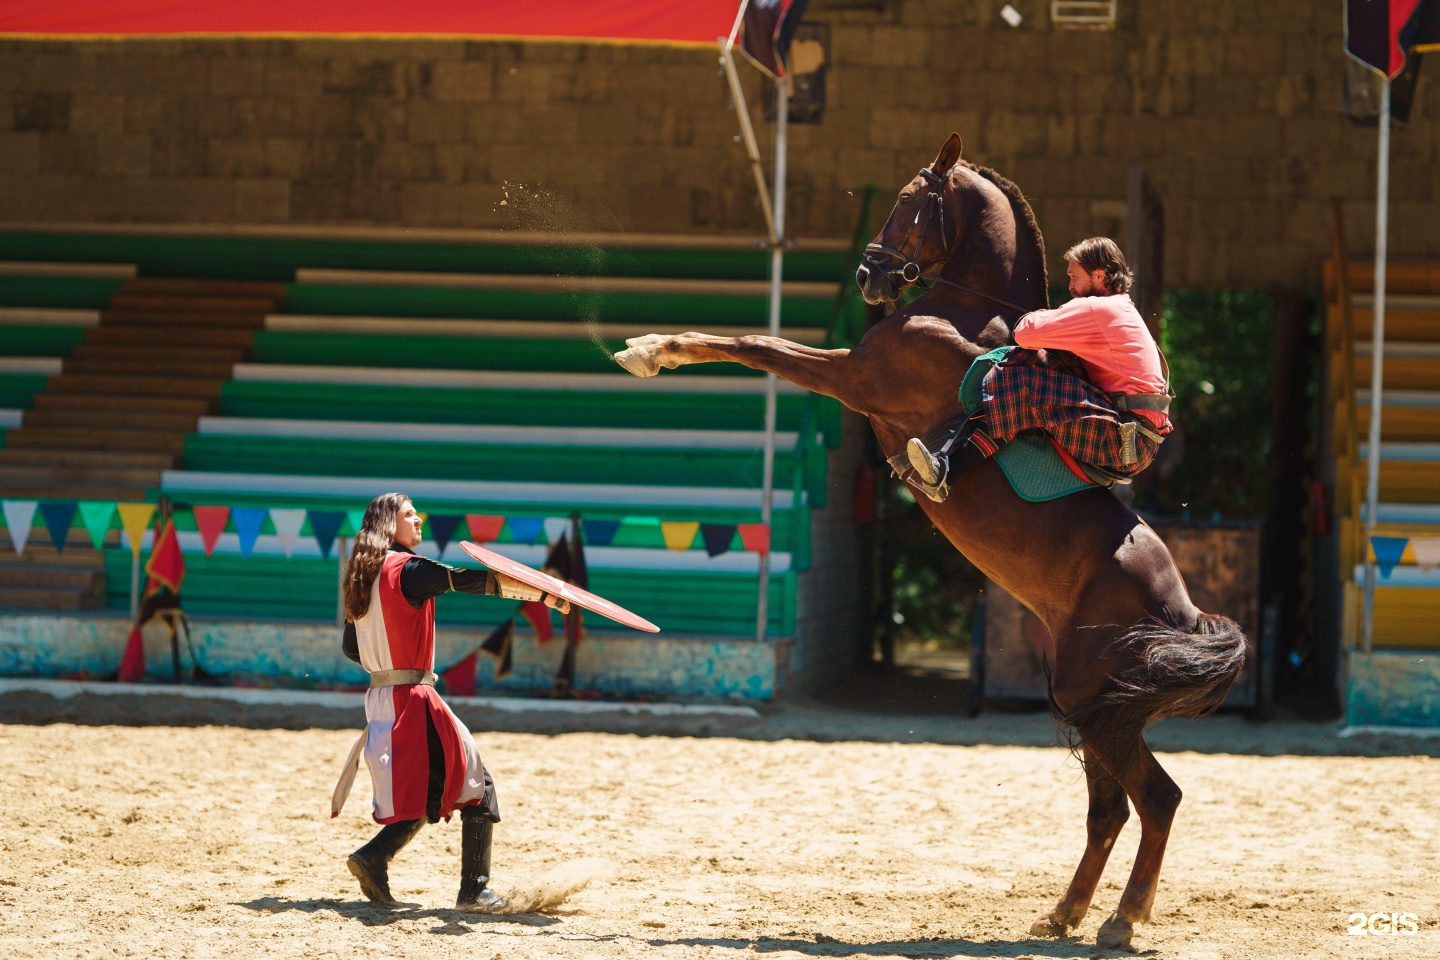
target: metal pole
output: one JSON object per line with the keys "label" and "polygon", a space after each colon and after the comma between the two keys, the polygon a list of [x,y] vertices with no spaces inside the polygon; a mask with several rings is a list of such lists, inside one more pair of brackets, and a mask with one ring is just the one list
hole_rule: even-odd
{"label": "metal pole", "polygon": [[338,544],[337,600],[336,617],[336,626],[343,626],[345,622],[345,610],[344,595],[345,573],[347,559],[346,546],[346,539],[343,535],[337,538]]}
{"label": "metal pole", "polygon": [[1371,542],[1377,523],[1378,491],[1383,393],[1384,330],[1388,225],[1388,178],[1390,135],[1390,81],[1388,77],[1382,83],[1380,103],[1376,227],[1376,242],[1371,359],[1370,415],[1367,448],[1367,509],[1363,555],[1365,559],[1362,646],[1363,652],[1370,653],[1373,643],[1375,571]]}
{"label": "metal pole", "polygon": [[130,616],[132,620],[138,615],[139,595],[140,563],[139,550],[132,545],[132,560],[130,590]]}
{"label": "metal pole", "polygon": [[722,39],[720,43],[721,56],[720,61],[725,70],[741,131],[742,138],[749,158],[771,242],[778,243],[781,231],[777,226],[759,152],[758,145],[749,114],[746,100],[733,57],[732,43]]}
{"label": "metal pole", "polygon": [[[783,270],[788,111],[788,78],[780,77],[776,84],[776,118],[774,211],[769,324],[769,336],[778,337],[780,330]],[[763,472],[762,521],[768,528],[772,528],[775,443],[778,380],[775,374],[769,372],[766,376],[765,436]],[[757,609],[757,642],[766,641],[768,623],[768,590],[770,549],[759,557],[759,593]],[[799,509],[802,505],[796,502],[791,509]]]}

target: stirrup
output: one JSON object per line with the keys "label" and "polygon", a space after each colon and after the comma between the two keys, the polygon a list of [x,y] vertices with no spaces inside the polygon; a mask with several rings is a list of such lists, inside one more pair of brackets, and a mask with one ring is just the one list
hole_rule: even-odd
{"label": "stirrup", "polygon": [[948,477],[949,467],[948,458],[942,458],[931,453],[920,438],[912,438],[907,442],[906,454],[910,464],[916,475],[911,485],[922,491],[931,501],[938,503],[943,502],[949,495]]}

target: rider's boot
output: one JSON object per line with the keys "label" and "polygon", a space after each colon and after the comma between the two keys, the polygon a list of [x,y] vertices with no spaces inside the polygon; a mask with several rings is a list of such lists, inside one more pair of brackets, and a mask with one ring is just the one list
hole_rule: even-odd
{"label": "rider's boot", "polygon": [[462,824],[461,883],[456,905],[457,910],[475,913],[497,913],[506,907],[505,899],[489,888],[493,823],[477,805],[461,809]]}
{"label": "rider's boot", "polygon": [[398,905],[392,896],[388,884],[388,863],[419,831],[427,821],[423,818],[387,824],[371,841],[350,855],[347,862],[350,871],[360,883],[362,891],[368,899],[388,908]]}
{"label": "rider's boot", "polygon": [[[912,438],[908,441],[906,451],[910,463],[921,482],[921,490],[934,502],[942,502],[948,497],[950,478],[957,478],[999,450],[999,446],[988,433],[983,416],[975,416],[961,429],[952,434],[932,453],[922,438]],[[958,439],[960,448],[953,449]]]}

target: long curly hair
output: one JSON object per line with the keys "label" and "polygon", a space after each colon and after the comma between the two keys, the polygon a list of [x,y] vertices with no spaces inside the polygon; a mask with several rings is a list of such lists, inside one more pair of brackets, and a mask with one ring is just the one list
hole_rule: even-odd
{"label": "long curly hair", "polygon": [[367,506],[360,529],[355,536],[351,553],[345,568],[343,593],[346,621],[354,622],[366,615],[370,604],[372,585],[377,577],[396,532],[396,520],[402,505],[412,501],[409,496],[396,492],[379,495]]}

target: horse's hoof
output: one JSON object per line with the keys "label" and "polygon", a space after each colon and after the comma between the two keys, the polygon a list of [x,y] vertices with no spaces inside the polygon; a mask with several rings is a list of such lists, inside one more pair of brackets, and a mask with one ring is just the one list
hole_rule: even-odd
{"label": "horse's hoof", "polygon": [[1132,944],[1134,930],[1133,924],[1112,914],[1101,926],[1097,934],[1096,943],[1099,948],[1118,950],[1134,953],[1139,951]]}
{"label": "horse's hoof", "polygon": [[1030,935],[1034,937],[1057,938],[1062,938],[1068,935],[1069,926],[1063,922],[1055,918],[1053,914],[1049,914],[1036,921],[1030,929]]}
{"label": "horse's hoof", "polygon": [[628,372],[638,377],[646,378],[656,376],[661,368],[655,358],[654,351],[643,346],[638,346],[614,354],[614,360]]}

